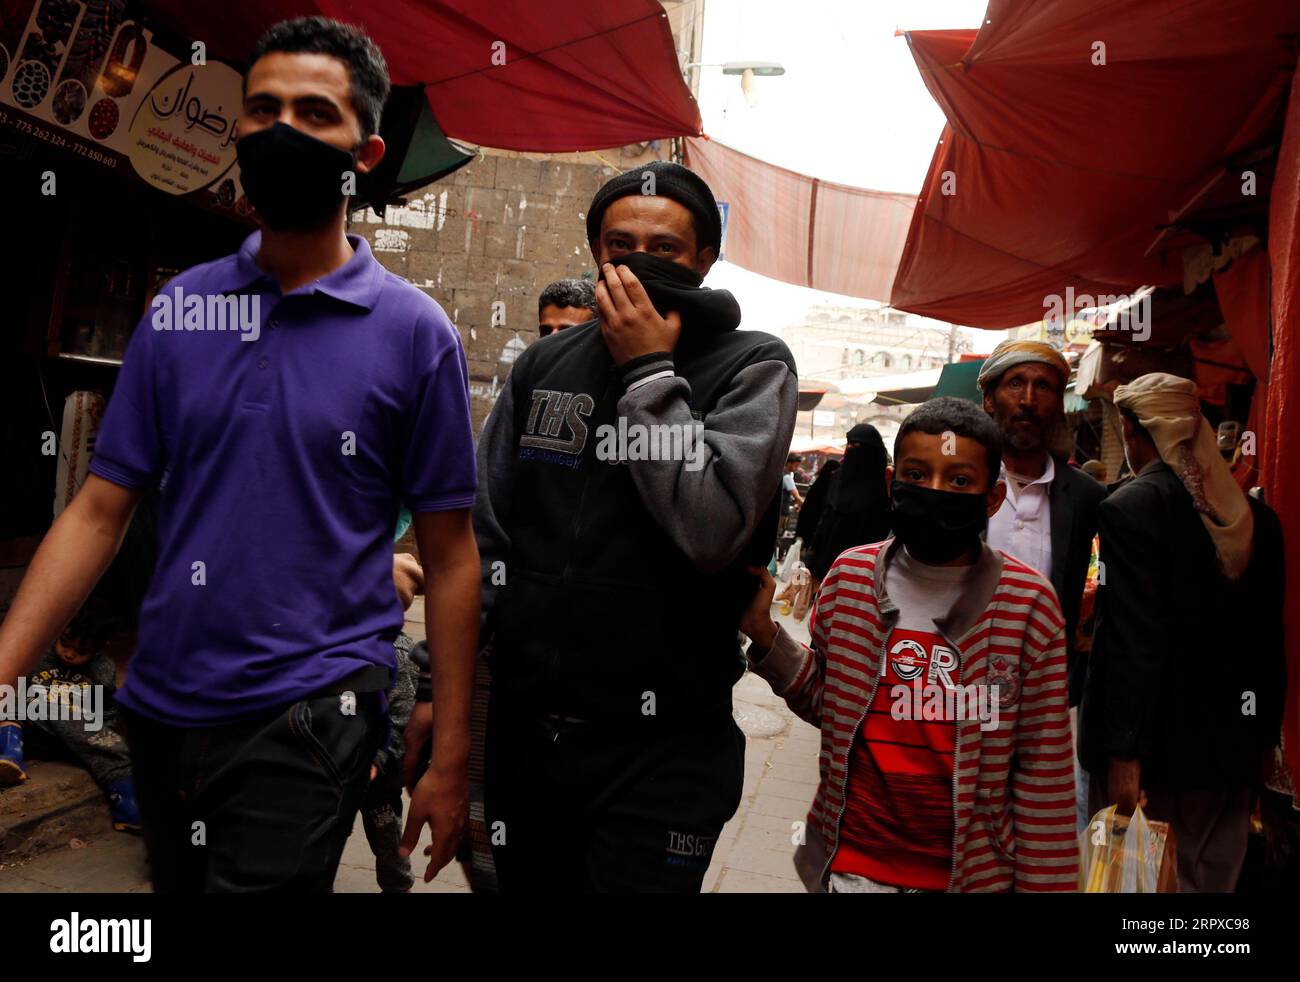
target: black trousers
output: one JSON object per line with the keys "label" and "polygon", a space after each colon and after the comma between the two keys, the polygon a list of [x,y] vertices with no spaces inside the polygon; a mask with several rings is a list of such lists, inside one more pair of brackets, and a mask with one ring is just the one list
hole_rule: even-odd
{"label": "black trousers", "polygon": [[123,708],[154,891],[159,893],[258,892],[328,893],[369,780],[369,768],[387,729],[378,693],[357,693],[354,703],[345,704],[338,694],[309,697],[281,710],[231,724],[194,728],[168,726]]}
{"label": "black trousers", "polygon": [[685,728],[648,720],[642,728],[612,730],[593,722],[570,724],[518,710],[495,698],[489,709],[486,742],[486,816],[501,892],[549,893],[610,892],[699,892],[721,828],[735,814],[742,793],[745,740],[728,708]]}

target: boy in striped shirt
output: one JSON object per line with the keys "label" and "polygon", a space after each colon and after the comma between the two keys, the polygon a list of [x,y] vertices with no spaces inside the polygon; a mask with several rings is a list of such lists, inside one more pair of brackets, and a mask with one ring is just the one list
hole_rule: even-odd
{"label": "boy in striped shirt", "polygon": [[981,541],[989,518],[1002,504],[1001,437],[989,417],[964,399],[938,398],[916,408],[899,429],[891,478],[892,539],[847,550],[830,567],[814,606],[811,648],[799,644],[771,620],[772,577],[755,566],[762,584],[741,625],[751,639],[750,662],[800,717],[822,729],[821,779],[795,863],[810,890],[835,892],[1056,891],[1076,889],[1077,853],[1063,617],[1052,586],[1038,572]]}

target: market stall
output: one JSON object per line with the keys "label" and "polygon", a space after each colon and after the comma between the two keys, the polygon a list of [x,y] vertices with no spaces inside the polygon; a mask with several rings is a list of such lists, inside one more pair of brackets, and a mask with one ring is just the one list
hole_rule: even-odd
{"label": "market stall", "polygon": [[[1300,98],[1296,97],[1300,7],[1286,0],[1242,4],[1226,1],[1131,0],[1098,6],[1085,0],[993,0],[979,31],[915,32],[907,37],[924,80],[947,117],[911,225],[890,300],[899,309],[975,327],[1012,327],[1129,300],[1132,308],[1099,327],[1075,391],[1106,399],[1115,386],[1145,372],[1164,371],[1196,380],[1205,417],[1218,427],[1220,446],[1242,487],[1258,487],[1282,520],[1286,535],[1288,610],[1300,609],[1300,467],[1286,446],[1300,384],[1295,351],[1300,339],[1300,309],[1296,305],[1300,169]],[[1284,738],[1292,774],[1300,773],[1300,621],[1287,623],[1289,675]],[[1120,464],[1113,407],[1104,403],[1101,453],[1112,473]]]}

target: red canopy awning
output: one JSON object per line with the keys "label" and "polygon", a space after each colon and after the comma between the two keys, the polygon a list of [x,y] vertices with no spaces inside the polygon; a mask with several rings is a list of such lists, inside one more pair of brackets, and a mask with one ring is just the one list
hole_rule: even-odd
{"label": "red canopy awning", "polygon": [[744,268],[778,280],[823,291],[887,302],[916,200],[912,195],[863,189],[822,180],[781,168],[708,139],[685,140],[686,163],[706,180],[727,212],[724,258]]}
{"label": "red canopy awning", "polygon": [[[1293,451],[1295,425],[1287,423],[1294,412],[1300,419],[1300,68],[1294,74],[1287,119],[1270,206],[1268,254],[1271,278],[1271,311],[1256,318],[1260,334],[1272,333],[1273,349],[1267,392],[1261,473],[1265,475],[1266,498],[1282,519],[1286,568],[1284,605],[1288,671],[1284,741],[1292,780],[1300,777],[1300,616],[1295,615],[1300,609],[1300,457]],[[1258,351],[1259,343],[1243,342],[1243,352]]]}
{"label": "red canopy awning", "polygon": [[1045,298],[1072,286],[1077,293],[1127,293],[1142,285],[1180,283],[1183,265],[1149,249],[1165,224],[1203,189],[1207,182],[1276,123],[1292,64],[1284,35],[1300,30],[1300,5],[1293,0],[1033,0],[992,0],[980,31],[914,32],[907,37],[923,77],[948,119],[918,202],[891,295],[895,307],[952,322],[996,329],[1041,320]]}
{"label": "red canopy awning", "polygon": [[562,152],[615,147],[657,138],[699,134],[702,130],[698,107],[683,79],[665,10],[656,0],[573,0],[562,4],[538,3],[533,0],[368,0],[364,5],[338,0],[267,0],[230,4],[205,4],[184,0],[143,0],[159,22],[207,45],[209,55],[242,62],[261,31],[278,20],[316,13],[363,26],[384,52],[394,86],[422,84],[441,129],[453,138],[498,148],[542,152]]}

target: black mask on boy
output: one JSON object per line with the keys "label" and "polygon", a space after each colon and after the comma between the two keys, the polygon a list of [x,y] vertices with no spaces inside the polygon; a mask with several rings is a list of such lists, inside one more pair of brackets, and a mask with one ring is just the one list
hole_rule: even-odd
{"label": "black mask on boy", "polygon": [[964,493],[931,489],[895,478],[891,483],[891,524],[894,532],[914,557],[923,562],[937,565],[952,561],[977,544],[980,536],[987,526],[988,494]]}
{"label": "black mask on boy", "polygon": [[333,216],[343,198],[344,172],[355,172],[357,154],[336,147],[281,122],[237,140],[237,151],[241,183],[250,202],[269,228],[275,231],[320,228]]}

